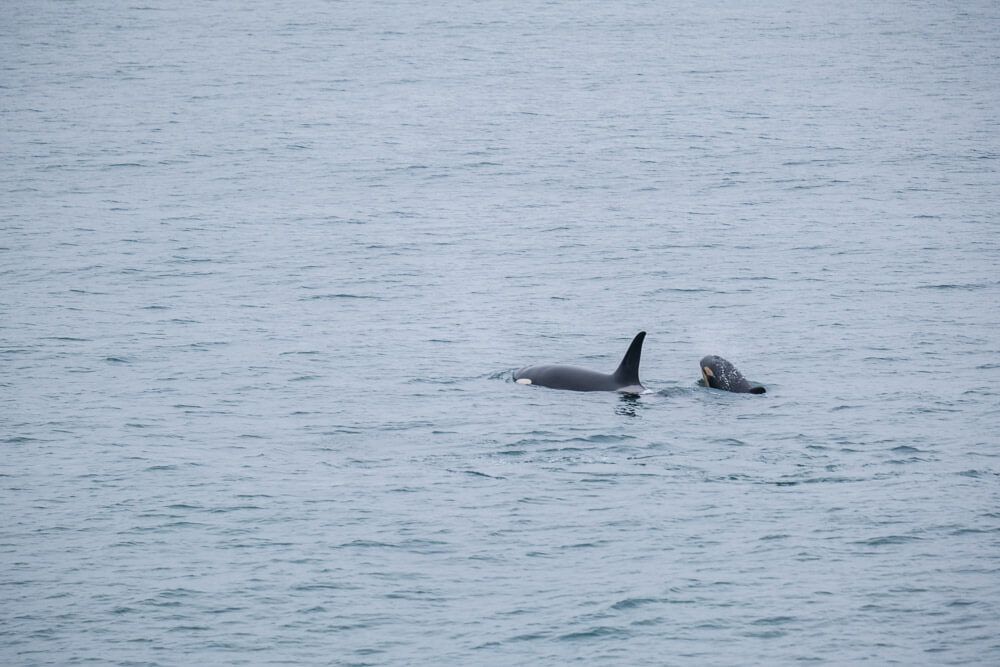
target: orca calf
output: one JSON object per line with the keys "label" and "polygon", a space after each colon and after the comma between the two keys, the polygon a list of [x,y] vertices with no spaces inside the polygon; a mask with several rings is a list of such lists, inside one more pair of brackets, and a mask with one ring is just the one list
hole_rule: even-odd
{"label": "orca calf", "polygon": [[700,363],[701,372],[705,386],[730,392],[760,394],[766,393],[766,388],[759,384],[748,381],[733,364],[723,358],[716,355],[710,355],[703,358]]}
{"label": "orca calf", "polygon": [[643,341],[646,334],[643,330],[636,335],[617,369],[610,375],[579,367],[564,365],[543,365],[526,367],[516,371],[513,376],[517,384],[532,384],[557,389],[577,391],[614,391],[632,394],[639,394],[645,390],[639,379],[638,372]]}

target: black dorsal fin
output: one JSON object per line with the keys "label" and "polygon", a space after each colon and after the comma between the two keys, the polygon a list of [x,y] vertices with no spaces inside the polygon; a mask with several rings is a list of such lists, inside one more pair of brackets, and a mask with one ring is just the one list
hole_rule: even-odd
{"label": "black dorsal fin", "polygon": [[639,367],[643,342],[646,334],[646,331],[640,331],[633,340],[619,366],[614,373],[615,380],[623,386],[641,385],[639,378]]}

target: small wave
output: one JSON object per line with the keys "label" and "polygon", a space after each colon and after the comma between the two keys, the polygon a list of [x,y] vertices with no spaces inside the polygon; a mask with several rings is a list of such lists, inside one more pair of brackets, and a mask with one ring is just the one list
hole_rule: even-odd
{"label": "small wave", "polygon": [[952,536],[975,535],[987,534],[1000,532],[1000,528],[990,528],[986,529],[974,528],[961,528],[948,533]]}
{"label": "small wave", "polygon": [[773,484],[777,486],[796,486],[800,484],[814,484],[837,483],[858,482],[865,481],[861,478],[843,477],[816,477],[797,480],[782,480],[774,481]]}
{"label": "small wave", "polygon": [[628,638],[631,634],[626,630],[609,626],[599,626],[588,630],[584,631],[570,633],[563,635],[558,638],[561,641],[577,641],[594,639],[617,638]]}
{"label": "small wave", "polygon": [[524,450],[513,449],[511,450],[500,450],[494,453],[495,455],[502,456],[521,456],[526,455],[527,452]]}
{"label": "small wave", "polygon": [[505,477],[501,476],[496,476],[474,470],[461,470],[447,469],[447,471],[452,473],[470,475],[470,476],[501,480],[506,479]]}
{"label": "small wave", "polygon": [[756,620],[751,623],[751,625],[760,626],[780,625],[796,621],[796,617],[784,616],[777,616],[773,617],[767,617]]}
{"label": "small wave", "polygon": [[718,293],[718,291],[704,288],[658,288],[649,292],[648,294],[679,293]]}
{"label": "small wave", "polygon": [[853,542],[856,544],[867,546],[882,546],[906,544],[913,542],[921,541],[923,539],[915,536],[895,535],[889,535]]}
{"label": "small wave", "polygon": [[954,290],[975,290],[984,289],[996,286],[997,282],[989,282],[985,283],[975,283],[953,284],[919,285],[916,289]]}
{"label": "small wave", "polygon": [[984,477],[995,474],[988,471],[970,469],[956,473],[960,476],[978,479]]}
{"label": "small wave", "polygon": [[305,297],[301,297],[299,301],[331,300],[338,299],[376,300],[382,300],[382,297],[369,295],[346,293],[331,293],[327,294],[322,294]]}
{"label": "small wave", "polygon": [[627,609],[631,609],[650,604],[661,602],[661,600],[654,598],[627,598],[611,605],[611,609],[619,611]]}

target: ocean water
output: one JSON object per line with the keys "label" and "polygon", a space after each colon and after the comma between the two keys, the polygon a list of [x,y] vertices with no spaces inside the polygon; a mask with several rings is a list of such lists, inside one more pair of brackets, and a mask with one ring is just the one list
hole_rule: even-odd
{"label": "ocean water", "polygon": [[[1000,664],[1000,117],[1000,8],[995,2],[765,3],[549,2],[38,2],[5,4],[0,33],[0,660],[4,665],[381,664]],[[648,330],[640,376],[651,391],[637,398],[516,386],[510,372],[524,364],[566,362],[611,371],[636,331]],[[761,397],[698,388],[699,358],[714,352],[769,388]]]}

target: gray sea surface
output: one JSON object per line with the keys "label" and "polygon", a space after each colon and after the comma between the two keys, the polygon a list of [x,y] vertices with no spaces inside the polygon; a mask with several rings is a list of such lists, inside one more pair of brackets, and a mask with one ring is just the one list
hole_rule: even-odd
{"label": "gray sea surface", "polygon": [[[0,39],[0,663],[7,665],[427,664],[548,665],[1000,664],[1000,6],[995,2],[327,2],[61,1],[4,2]],[[610,372],[637,331],[648,330],[640,376],[651,391],[637,398],[515,385],[514,368],[562,361]],[[719,353],[769,390],[760,397],[699,388],[699,358]]]}

